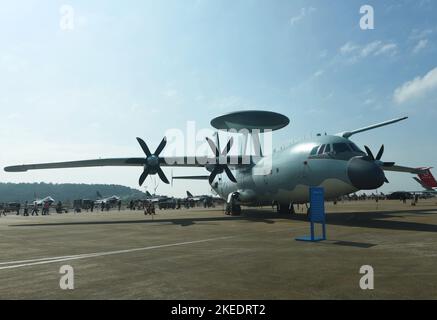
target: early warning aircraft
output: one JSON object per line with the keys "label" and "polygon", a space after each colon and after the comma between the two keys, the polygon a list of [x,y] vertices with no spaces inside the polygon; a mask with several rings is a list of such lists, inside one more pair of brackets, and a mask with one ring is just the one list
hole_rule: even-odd
{"label": "early warning aircraft", "polygon": [[[136,138],[147,157],[141,158],[126,158],[104,159],[12,166],[4,168],[8,172],[23,172],[27,170],[84,167],[109,166],[139,166],[144,168],[138,183],[142,185],[148,175],[157,174],[163,182],[170,183],[160,167],[172,166],[181,167],[204,167],[210,172],[209,176],[191,176],[186,179],[208,179],[213,190],[227,202],[227,212],[231,214],[240,214],[242,204],[247,205],[276,204],[280,213],[293,213],[293,204],[309,203],[309,186],[322,186],[325,190],[325,198],[332,199],[361,190],[375,190],[388,181],[383,171],[394,171],[415,174],[425,173],[425,169],[399,166],[392,162],[381,161],[385,147],[383,145],[376,156],[365,145],[365,153],[348,138],[356,134],[398,122],[408,118],[403,117],[362,128],[333,135],[323,135],[293,144],[286,148],[268,155],[263,155],[260,149],[257,156],[232,156],[228,154],[233,144],[233,137],[229,140],[225,148],[221,151],[217,134],[216,142],[206,138],[214,154],[213,157],[159,157],[167,142],[165,136],[154,153],[151,152],[146,144],[141,138]],[[274,131],[289,125],[288,117],[274,112],[266,111],[239,111],[212,119],[211,125],[218,130],[248,130],[254,141],[259,140],[258,132]]]}

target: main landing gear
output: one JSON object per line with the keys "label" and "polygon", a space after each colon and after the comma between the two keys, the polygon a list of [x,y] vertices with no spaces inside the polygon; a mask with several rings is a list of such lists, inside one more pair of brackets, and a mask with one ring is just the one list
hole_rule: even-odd
{"label": "main landing gear", "polygon": [[281,214],[293,214],[295,213],[294,206],[292,203],[287,203],[289,204],[283,203],[278,203],[276,204],[277,208],[277,212]]}

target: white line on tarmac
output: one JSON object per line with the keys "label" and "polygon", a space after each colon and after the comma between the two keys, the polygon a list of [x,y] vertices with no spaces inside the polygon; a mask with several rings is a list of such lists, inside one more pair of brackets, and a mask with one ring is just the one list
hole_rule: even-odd
{"label": "white line on tarmac", "polygon": [[214,241],[231,239],[237,236],[228,236],[224,237],[214,238],[192,241],[160,245],[138,248],[129,249],[112,251],[84,254],[69,256],[57,257],[53,257],[34,259],[18,261],[2,262],[1,265],[9,265],[7,266],[0,267],[0,270],[19,268],[24,267],[45,264],[67,261],[97,257],[120,254],[127,253],[150,250],[169,247],[180,246]]}

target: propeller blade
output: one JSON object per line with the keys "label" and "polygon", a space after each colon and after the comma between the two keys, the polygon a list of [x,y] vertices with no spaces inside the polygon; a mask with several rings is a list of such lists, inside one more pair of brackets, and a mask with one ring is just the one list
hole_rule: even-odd
{"label": "propeller blade", "polygon": [[139,186],[142,186],[147,177],[149,173],[147,168],[145,168],[143,172],[140,176],[139,181]]}
{"label": "propeller blade", "polygon": [[391,167],[395,165],[395,162],[383,162],[383,166],[386,167]]}
{"label": "propeller blade", "polygon": [[218,168],[216,168],[218,167],[214,168],[210,175],[208,181],[209,179],[209,181],[210,186],[213,182],[216,176],[219,172]]}
{"label": "propeller blade", "polygon": [[384,152],[384,145],[382,145],[376,157],[376,160],[380,160],[381,159]]}
{"label": "propeller blade", "polygon": [[166,145],[167,141],[166,137],[164,137],[157,148],[154,154],[154,155],[158,156],[162,151]]}
{"label": "propeller blade", "polygon": [[222,152],[222,156],[226,156],[229,152],[233,145],[233,137],[231,137],[226,146],[223,150]]}
{"label": "propeller blade", "polygon": [[371,151],[367,146],[364,146],[365,149],[369,158],[371,159],[369,160],[373,160],[371,161],[375,160],[375,159],[372,152]]}
{"label": "propeller blade", "polygon": [[157,172],[160,178],[164,183],[169,184],[169,181],[160,167],[159,166]]}
{"label": "propeller blade", "polygon": [[151,153],[146,143],[140,138],[138,137],[136,138],[145,154],[146,154],[147,157],[151,156]]}
{"label": "propeller blade", "polygon": [[213,141],[207,137],[206,138],[206,139],[211,149],[217,158],[220,156],[220,152],[219,150]]}
{"label": "propeller blade", "polygon": [[228,166],[225,166],[224,169],[228,177],[232,182],[236,183],[237,181],[233,174],[232,173]]}

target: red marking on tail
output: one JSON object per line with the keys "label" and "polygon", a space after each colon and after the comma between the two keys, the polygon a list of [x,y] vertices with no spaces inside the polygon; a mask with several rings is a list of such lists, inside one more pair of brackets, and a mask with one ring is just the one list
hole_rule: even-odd
{"label": "red marking on tail", "polygon": [[418,174],[419,179],[423,182],[422,183],[430,188],[437,188],[437,182],[430,170],[430,168],[426,168],[426,173],[420,174]]}

